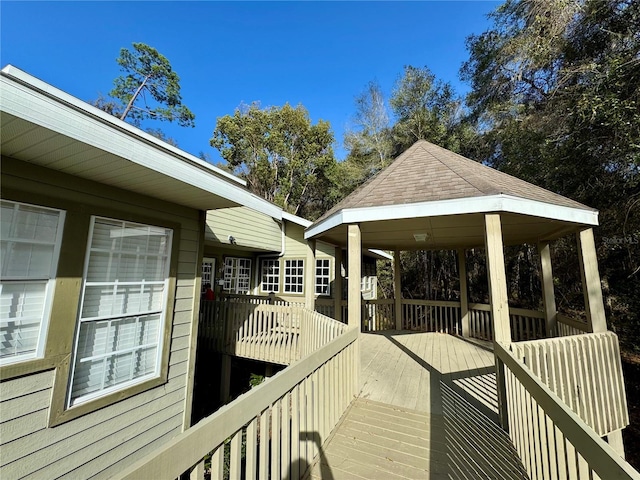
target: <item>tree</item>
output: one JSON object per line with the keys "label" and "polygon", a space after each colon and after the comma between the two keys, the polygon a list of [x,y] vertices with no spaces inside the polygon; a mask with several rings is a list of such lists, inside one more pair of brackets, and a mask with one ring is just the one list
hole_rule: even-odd
{"label": "tree", "polygon": [[286,103],[283,107],[260,108],[259,104],[241,105],[233,114],[218,118],[216,127],[210,142],[213,147],[218,149],[234,173],[245,179],[250,190],[260,196],[281,206],[285,211],[311,219],[316,218],[328,208],[332,200],[327,194],[331,189],[335,163],[332,147],[334,139],[329,123],[321,120],[312,126],[307,110],[301,105],[293,107]]}
{"label": "tree", "polygon": [[379,84],[373,81],[368,83],[364,91],[356,97],[355,102],[356,111],[354,117],[354,128],[348,130],[345,134],[345,146],[349,152],[350,160],[359,167],[361,178],[367,179],[388,165],[392,159],[393,145],[391,133],[389,114],[383,92]]}
{"label": "tree", "polygon": [[393,128],[394,143],[396,156],[418,140],[426,140],[456,152],[464,154],[466,146],[473,135],[473,128],[465,120],[462,100],[454,91],[450,84],[437,80],[434,74],[426,67],[420,68],[412,66],[405,66],[403,75],[397,81],[390,102],[394,114],[397,120]]}
{"label": "tree", "polygon": [[[468,38],[470,58],[463,67],[461,75],[473,85],[468,99],[473,115],[484,127],[484,161],[498,168],[599,209],[601,226],[595,232],[609,318],[626,346],[638,344],[640,300],[635,292],[640,290],[640,125],[640,35],[640,3],[632,0],[509,0],[493,13],[494,26],[486,33]],[[577,283],[574,265],[565,264],[565,258],[575,258],[566,242],[558,242],[556,277],[564,279],[558,286],[560,307],[582,309],[582,297],[572,286]]]}
{"label": "tree", "polygon": [[123,120],[127,120],[138,126],[143,119],[175,121],[182,126],[194,126],[195,115],[183,104],[180,94],[180,80],[178,75],[173,71],[170,62],[154,48],[142,43],[133,43],[133,51],[123,48],[117,61],[124,74],[114,80],[114,87],[109,94],[113,100],[101,97],[94,102],[95,106],[118,116]]}

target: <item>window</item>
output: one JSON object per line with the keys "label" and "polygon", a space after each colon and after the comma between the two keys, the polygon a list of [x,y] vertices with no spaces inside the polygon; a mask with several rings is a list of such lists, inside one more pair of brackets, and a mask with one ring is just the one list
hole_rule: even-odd
{"label": "window", "polygon": [[317,259],[316,262],[315,287],[315,293],[321,295],[330,295],[330,259]]}
{"label": "window", "polygon": [[85,263],[79,318],[74,351],[74,362],[67,404],[71,406],[141,382],[159,375],[166,307],[172,234],[170,229],[104,218],[92,217],[89,239],[90,243]]}
{"label": "window", "polygon": [[278,294],[279,290],[280,264],[279,259],[266,259],[262,260],[261,271],[261,291],[267,293],[273,292]]}
{"label": "window", "polygon": [[251,263],[251,259],[230,257],[225,257],[224,278],[224,290],[231,293],[240,293],[244,294],[248,293],[250,286]]}
{"label": "window", "polygon": [[0,218],[0,243],[1,247],[0,266],[0,364],[7,364],[43,356],[45,340],[49,318],[65,215],[63,211],[15,202],[2,200]]}
{"label": "window", "polygon": [[208,258],[204,257],[202,264],[201,287],[201,295],[206,291],[206,286],[208,283],[213,290],[215,287],[214,283],[215,279],[215,258]]}
{"label": "window", "polygon": [[289,293],[303,293],[304,277],[304,260],[285,260],[284,292]]}

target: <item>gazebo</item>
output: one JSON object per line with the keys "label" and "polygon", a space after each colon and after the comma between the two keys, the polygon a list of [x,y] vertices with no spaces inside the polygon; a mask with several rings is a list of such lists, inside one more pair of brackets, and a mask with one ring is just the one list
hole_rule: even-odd
{"label": "gazebo", "polygon": [[[546,337],[558,337],[550,248],[550,241],[572,234],[576,236],[587,320],[585,332],[595,333],[607,331],[593,232],[593,227],[598,225],[598,212],[582,204],[476,162],[423,140],[415,143],[391,164],[326,213],[306,230],[305,238],[311,241],[320,240],[347,248],[348,256],[348,278],[360,278],[360,257],[362,248],[386,249],[394,252],[395,304],[396,329],[402,329],[400,270],[399,252],[411,250],[457,250],[460,275],[460,315],[462,336],[469,337],[470,323],[466,280],[465,249],[484,247],[486,254],[494,346],[513,349],[503,249],[505,245],[534,244],[538,246],[541,267]],[[361,297],[358,282],[348,282],[348,324],[360,327]],[[621,431],[623,421],[603,431],[612,446],[623,454]],[[496,353],[499,401],[503,409],[505,390],[502,364]],[[501,414],[503,426],[507,421],[504,409]],[[612,408],[606,404],[594,408]]]}

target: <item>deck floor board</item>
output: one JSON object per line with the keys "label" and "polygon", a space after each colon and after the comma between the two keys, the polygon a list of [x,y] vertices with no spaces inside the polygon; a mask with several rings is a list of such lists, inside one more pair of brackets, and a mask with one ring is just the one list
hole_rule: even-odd
{"label": "deck floor board", "polygon": [[494,356],[490,350],[447,334],[388,331],[361,335],[361,392],[329,439],[324,444],[320,455],[310,471],[310,478],[314,480],[402,479],[425,480],[455,479],[460,480],[483,478],[496,479],[527,479],[526,474],[507,436],[497,425],[497,401]]}

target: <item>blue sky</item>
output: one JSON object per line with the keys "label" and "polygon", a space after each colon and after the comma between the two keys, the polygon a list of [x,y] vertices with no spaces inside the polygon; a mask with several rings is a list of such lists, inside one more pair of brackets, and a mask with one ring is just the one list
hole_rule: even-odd
{"label": "blue sky", "polygon": [[168,58],[181,80],[183,102],[196,114],[196,128],[184,128],[164,122],[151,122],[147,126],[161,129],[177,140],[179,147],[191,153],[207,152],[216,162],[220,155],[208,145],[218,117],[231,114],[239,104],[258,101],[263,105],[304,104],[313,122],[322,119],[330,122],[336,138],[336,157],[343,160],[342,137],[354,113],[354,99],[371,80],[376,80],[388,95],[405,65],[428,66],[440,80],[450,81],[460,93],[468,92],[468,86],[459,81],[459,67],[468,57],[464,41],[468,35],[481,33],[490,27],[486,15],[501,3],[489,1],[391,2],[123,2],[4,1],[0,3],[0,59],[3,66],[9,63],[83,100],[94,100],[100,92],[107,95],[120,71],[115,61],[122,47],[131,48],[132,42],[142,42],[152,46]]}

